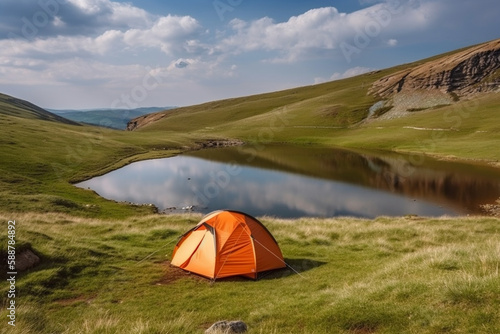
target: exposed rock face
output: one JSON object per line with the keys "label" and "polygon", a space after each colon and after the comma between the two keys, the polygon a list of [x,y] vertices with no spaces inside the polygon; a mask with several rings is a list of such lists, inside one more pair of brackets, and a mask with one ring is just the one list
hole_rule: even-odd
{"label": "exposed rock face", "polygon": [[132,131],[136,129],[157,121],[166,116],[166,114],[164,113],[151,113],[153,114],[149,114],[138,117],[128,122],[127,127],[127,131]]}
{"label": "exposed rock face", "polygon": [[388,98],[400,93],[422,90],[435,90],[444,93],[453,93],[460,97],[483,92],[497,91],[500,87],[500,39],[479,45],[451,55],[442,57],[382,78],[374,83],[370,89],[370,93],[384,98]]}
{"label": "exposed rock face", "polygon": [[247,331],[247,326],[244,322],[240,321],[218,321],[205,331],[206,334],[231,334],[246,333]]}

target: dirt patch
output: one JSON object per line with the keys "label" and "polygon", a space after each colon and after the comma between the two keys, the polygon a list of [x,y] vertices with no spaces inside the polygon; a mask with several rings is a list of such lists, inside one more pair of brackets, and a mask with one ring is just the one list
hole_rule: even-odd
{"label": "dirt patch", "polygon": [[191,279],[199,282],[208,283],[212,282],[208,279],[191,273],[177,267],[171,265],[169,261],[164,261],[161,265],[163,269],[164,274],[161,279],[154,283],[156,285],[166,285],[171,284],[179,280],[186,279]]}

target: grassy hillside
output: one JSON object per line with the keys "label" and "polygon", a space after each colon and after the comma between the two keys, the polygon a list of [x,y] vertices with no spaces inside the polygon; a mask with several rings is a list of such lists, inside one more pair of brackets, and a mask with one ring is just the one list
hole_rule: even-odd
{"label": "grassy hillside", "polygon": [[289,125],[330,126],[349,126],[362,120],[368,114],[368,109],[374,102],[374,97],[366,96],[370,83],[383,76],[384,72],[366,74],[353,78],[311,86],[270,93],[211,102],[204,104],[165,111],[167,117],[146,126],[144,130],[151,131],[164,130],[187,131],[199,131],[209,133],[225,132],[229,129],[234,129],[234,132],[241,133],[240,137],[247,137],[260,128],[268,126],[272,119],[281,115],[286,115]]}
{"label": "grassy hillside", "polygon": [[497,148],[500,141],[500,95],[496,93],[490,93],[476,98],[470,101],[463,101],[456,104],[419,112],[409,117],[391,120],[368,123],[351,131],[342,133],[334,138],[325,141],[326,143],[352,147],[362,146],[368,148],[385,149],[413,153],[416,157],[424,154],[433,155],[443,158],[461,158],[490,161],[496,163],[500,160],[500,152]]}
{"label": "grassy hillside", "polygon": [[47,111],[27,101],[23,100],[7,95],[0,93],[0,116],[5,117],[5,115],[14,116],[24,118],[39,120],[44,120],[63,123],[67,124],[78,125],[77,123],[54,114]]}
{"label": "grassy hillside", "polygon": [[388,72],[384,71],[325,84],[263,95],[213,102],[206,104],[166,111],[167,116],[136,131],[141,133],[160,134],[164,131],[185,132],[199,137],[214,138],[237,138],[256,145],[270,142],[311,143],[333,146],[380,149],[421,154],[428,154],[449,158],[476,159],[496,162],[500,160],[500,151],[494,148],[500,139],[498,128],[500,97],[497,93],[479,95],[472,100],[466,100],[450,105],[423,110],[403,118],[384,120],[373,119],[365,121],[370,107],[377,102],[376,98],[367,94],[368,84]]}
{"label": "grassy hillside", "polygon": [[[368,117],[370,107],[383,99],[368,93],[372,84],[381,78],[405,69],[414,68],[431,61],[450,58],[467,49],[461,49],[421,61],[338,81],[264,94],[218,101],[176,109],[164,112],[165,117],[153,117],[140,120],[137,132],[145,133],[160,133],[164,131],[186,132],[202,137],[220,138],[225,137],[236,138],[255,144],[272,142],[310,143],[361,148],[372,148],[420,154],[429,154],[447,158],[460,158],[486,160],[493,162],[500,160],[500,151],[493,148],[500,139],[498,128],[498,110],[500,99],[499,91],[470,96],[456,101],[457,97],[450,93],[449,103],[432,107],[412,108],[409,116],[395,119],[379,119],[375,116]],[[378,113],[386,111],[382,108]],[[492,78],[486,78],[486,83]]]}

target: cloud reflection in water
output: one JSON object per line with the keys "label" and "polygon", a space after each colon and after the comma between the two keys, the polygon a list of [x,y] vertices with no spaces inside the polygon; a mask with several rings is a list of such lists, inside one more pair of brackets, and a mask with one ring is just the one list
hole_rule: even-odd
{"label": "cloud reflection in water", "polygon": [[[411,214],[437,216],[446,214],[453,215],[457,213],[454,209],[446,208],[421,200],[416,201],[410,198],[384,191],[344,182],[301,175],[287,172],[244,166],[230,167],[226,164],[188,156],[178,156],[170,158],[144,161],[131,164],[107,174],[78,184],[82,188],[91,188],[103,197],[119,201],[127,201],[137,203],[153,203],[160,209],[193,205],[199,211],[206,212],[224,208],[244,211],[256,216],[267,215],[287,218],[288,217],[316,216],[325,217],[342,216],[373,217],[384,215],[393,216]],[[226,177],[217,180],[217,175]],[[227,170],[233,171],[232,176]]]}

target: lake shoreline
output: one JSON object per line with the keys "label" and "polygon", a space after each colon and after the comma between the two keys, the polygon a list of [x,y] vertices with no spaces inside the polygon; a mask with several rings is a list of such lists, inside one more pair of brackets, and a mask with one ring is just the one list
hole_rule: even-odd
{"label": "lake shoreline", "polygon": [[[266,214],[287,218],[307,216],[325,217],[350,216],[372,218],[385,215],[398,216],[409,214],[428,216],[482,214],[488,212],[483,206],[492,205],[500,195],[498,170],[489,166],[454,160],[450,161],[437,160],[431,156],[402,154],[393,151],[326,147],[322,145],[293,145],[282,143],[273,143],[259,146],[232,141],[211,141],[208,148],[200,148],[182,151],[169,152],[168,160],[162,161],[166,152],[155,151],[154,159],[133,160],[117,170],[101,175],[97,179],[131,170],[143,170],[146,166],[163,165],[157,172],[152,170],[147,173],[149,180],[159,172],[168,184],[177,183],[176,189],[165,188],[163,194],[151,191],[147,187],[158,188],[155,182],[132,181],[143,178],[136,172],[132,172],[111,184],[107,181],[107,189],[88,185],[96,182],[93,178],[77,184],[78,187],[91,188],[105,198],[120,202],[153,204],[157,211],[172,211],[179,212],[195,207],[203,213],[207,213],[206,208],[235,208],[227,203],[219,202],[218,197],[223,196],[227,198],[251,196],[244,203],[250,203],[257,195],[246,194],[250,188],[265,187],[261,192],[270,207],[265,211],[242,207],[235,207],[243,211],[248,210],[255,215]],[[295,214],[274,211],[289,204],[279,202],[282,196],[268,196],[281,186],[274,179],[272,189],[267,189],[270,185],[260,180],[269,178],[262,172],[274,170],[273,179],[286,172],[303,178],[295,181],[288,180],[287,184],[297,185],[311,177],[323,181],[314,192],[310,180],[300,186],[301,194],[291,188],[279,192],[292,198],[295,203],[303,202],[307,198],[308,205]],[[236,164],[240,170],[234,175],[227,174],[232,168],[220,165],[194,172],[198,176],[191,180],[192,168],[201,164],[201,160],[192,160],[181,167],[177,161],[196,158],[215,164]],[[351,187],[365,187],[371,191],[383,191],[368,198],[364,195],[368,190],[355,194],[343,189],[344,195],[334,192],[342,183]],[[241,172],[247,168],[257,168],[262,171],[257,179],[243,181]],[[125,195],[124,190],[118,191],[116,187],[135,188],[135,194],[128,197],[113,197],[109,192]],[[361,201],[377,208],[371,213],[352,206]],[[165,176],[166,171],[173,169],[191,170],[188,174]],[[231,197],[225,188],[230,182],[233,189],[236,185],[241,191]],[[397,196],[403,200],[399,205],[387,207],[388,203],[396,203],[398,198],[383,200],[386,196]],[[432,211],[421,211],[428,201],[436,206]],[[319,194],[330,184],[334,188],[318,198]],[[184,200],[176,201],[174,196],[187,196]],[[150,196],[161,198],[163,202],[153,201]],[[334,202],[324,200],[330,197],[335,198]],[[454,211],[442,211],[439,206]],[[324,210],[332,210],[332,206],[338,208],[328,213]],[[194,192],[185,188],[190,187],[198,190]],[[215,175],[219,175],[220,180],[214,179]],[[310,212],[315,207],[318,213]],[[147,194],[148,199],[140,199]],[[244,181],[246,185],[237,185]],[[383,207],[390,211],[383,212]],[[134,186],[126,185],[135,182]],[[378,204],[374,205],[373,198]]]}

